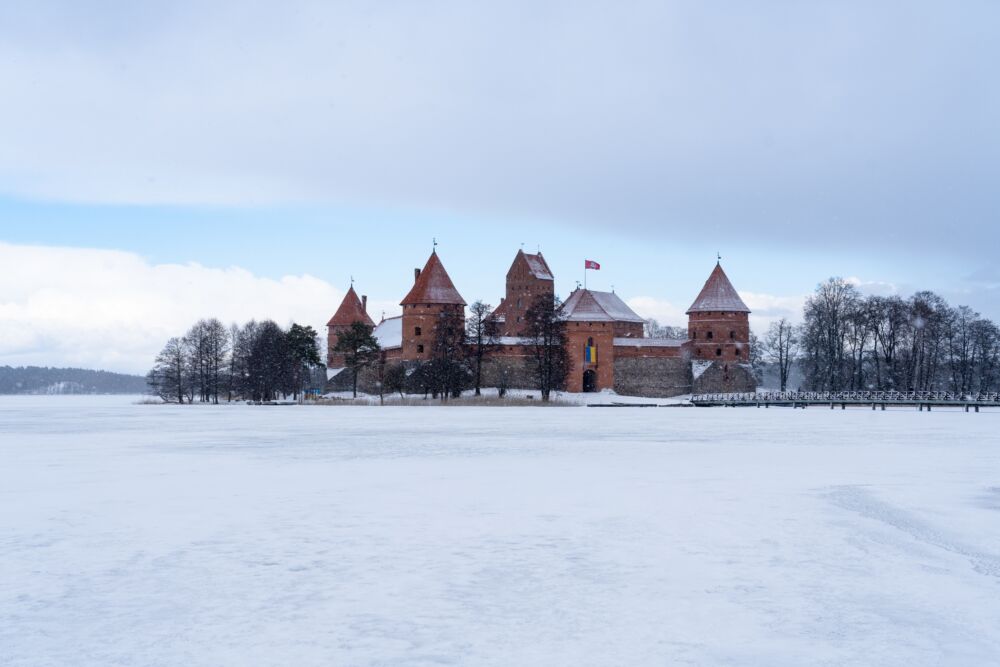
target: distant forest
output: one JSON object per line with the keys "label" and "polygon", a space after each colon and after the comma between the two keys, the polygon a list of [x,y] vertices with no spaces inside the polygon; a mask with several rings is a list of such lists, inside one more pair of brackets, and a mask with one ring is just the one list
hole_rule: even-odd
{"label": "distant forest", "polygon": [[97,370],[72,368],[22,367],[0,366],[0,394],[143,394],[149,392],[145,377]]}

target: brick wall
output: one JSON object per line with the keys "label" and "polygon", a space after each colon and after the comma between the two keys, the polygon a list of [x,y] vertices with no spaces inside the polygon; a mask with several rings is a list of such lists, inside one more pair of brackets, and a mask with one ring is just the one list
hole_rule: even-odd
{"label": "brick wall", "polygon": [[668,397],[690,393],[692,384],[691,364],[682,357],[616,357],[614,363],[614,389],[617,393],[629,396]]}

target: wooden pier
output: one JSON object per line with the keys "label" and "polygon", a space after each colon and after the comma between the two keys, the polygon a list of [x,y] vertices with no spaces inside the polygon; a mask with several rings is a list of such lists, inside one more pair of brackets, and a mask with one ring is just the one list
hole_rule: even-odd
{"label": "wooden pier", "polygon": [[829,406],[831,410],[839,407],[843,410],[849,406],[885,410],[887,406],[900,407],[914,407],[919,411],[930,411],[934,408],[961,408],[968,412],[977,412],[986,407],[1000,407],[1000,392],[969,394],[959,394],[948,392],[847,391],[843,392],[759,392],[716,394],[695,394],[690,400],[695,407],[748,407],[767,408],[774,406],[805,408],[812,406]]}

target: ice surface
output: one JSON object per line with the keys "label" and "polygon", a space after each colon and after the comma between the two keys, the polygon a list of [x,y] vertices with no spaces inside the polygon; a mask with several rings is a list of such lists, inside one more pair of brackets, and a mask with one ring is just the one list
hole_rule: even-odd
{"label": "ice surface", "polygon": [[612,409],[565,408],[142,406],[121,397],[18,397],[0,397],[0,664],[7,665],[908,665],[987,665],[1000,664],[1000,412],[654,408]]}

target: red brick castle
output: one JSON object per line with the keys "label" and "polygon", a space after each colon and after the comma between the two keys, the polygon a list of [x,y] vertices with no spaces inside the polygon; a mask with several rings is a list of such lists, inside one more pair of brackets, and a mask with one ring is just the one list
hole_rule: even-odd
{"label": "red brick castle", "polygon": [[[644,321],[615,293],[576,288],[566,299],[559,312],[566,325],[566,349],[569,365],[565,388],[570,392],[613,390],[622,395],[669,396],[690,393],[755,390],[756,383],[749,369],[750,332],[747,308],[718,262],[688,312],[688,337],[684,339],[647,338]],[[422,269],[414,269],[414,284],[400,303],[403,315],[385,319],[375,325],[366,311],[367,297],[359,297],[352,286],[328,324],[328,350],[333,350],[341,333],[355,321],[374,326],[386,363],[415,363],[429,359],[438,324],[446,312],[464,321],[465,303],[435,250]],[[500,331],[483,377],[487,386],[500,370],[515,378],[514,386],[532,387],[526,366],[529,341],[523,338],[527,308],[539,294],[555,294],[555,278],[543,255],[518,251],[506,277],[506,293],[493,315]],[[332,385],[336,389],[344,363],[343,358],[331,351],[327,360]]]}

